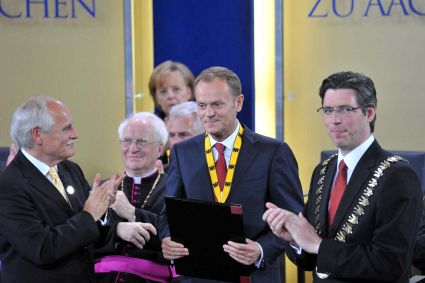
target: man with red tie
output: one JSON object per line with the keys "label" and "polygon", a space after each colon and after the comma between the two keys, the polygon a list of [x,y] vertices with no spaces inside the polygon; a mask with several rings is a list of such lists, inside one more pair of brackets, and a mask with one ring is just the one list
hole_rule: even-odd
{"label": "man with red tie", "polygon": [[[241,83],[236,74],[224,67],[212,67],[203,71],[195,81],[195,95],[199,114],[206,133],[175,144],[172,149],[167,188],[167,195],[184,198],[231,204],[241,204],[243,209],[243,222],[246,235],[246,244],[229,241],[223,247],[230,257],[241,264],[254,266],[255,270],[251,277],[253,283],[282,282],[279,257],[288,246],[287,242],[275,236],[261,218],[266,209],[265,204],[269,201],[278,203],[287,210],[297,213],[303,209],[303,201],[296,160],[291,150],[287,144],[255,133],[238,121],[237,114],[242,108],[244,97],[241,93]],[[190,251],[181,244],[171,240],[165,217],[161,217],[162,225],[160,231],[162,239],[162,250],[165,258],[172,260],[188,255]],[[213,280],[193,278],[182,278],[180,282],[218,282]]]}
{"label": "man with red tie", "polygon": [[314,171],[310,187],[308,202],[302,214],[297,215],[271,203],[267,204],[268,209],[263,217],[277,236],[292,242],[292,253],[287,255],[299,266],[308,270],[313,270],[314,282],[408,282],[415,238],[422,208],[422,197],[418,177],[405,160],[382,149],[373,136],[376,114],[377,98],[373,81],[365,75],[352,72],[340,72],[330,76],[323,81],[319,93],[323,106],[317,110],[323,114],[323,120],[329,136],[340,152],[320,163]]}

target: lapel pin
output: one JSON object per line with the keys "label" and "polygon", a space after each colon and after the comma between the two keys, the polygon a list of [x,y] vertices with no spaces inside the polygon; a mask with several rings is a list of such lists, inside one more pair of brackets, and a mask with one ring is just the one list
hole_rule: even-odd
{"label": "lapel pin", "polygon": [[68,194],[73,195],[75,191],[75,189],[71,186],[69,186],[71,185],[67,186],[66,190]]}

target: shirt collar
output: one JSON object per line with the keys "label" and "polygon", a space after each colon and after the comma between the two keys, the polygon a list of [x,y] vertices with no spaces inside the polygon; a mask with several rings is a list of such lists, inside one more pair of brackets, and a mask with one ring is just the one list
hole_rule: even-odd
{"label": "shirt collar", "polygon": [[134,182],[134,184],[141,184],[143,178],[149,177],[156,173],[157,169],[155,167],[151,172],[147,172],[149,173],[142,175],[144,176],[131,176],[126,170],[125,172],[126,176],[131,177],[129,178],[133,178]]}
{"label": "shirt collar", "polygon": [[341,151],[342,150],[339,150],[338,157],[338,166],[340,162],[343,158],[347,168],[347,174],[348,180],[349,180],[354,169],[363,155],[374,141],[375,139],[373,135],[370,135],[363,143],[350,152],[344,157],[342,156]]}
{"label": "shirt collar", "polygon": [[[237,125],[231,135],[221,142],[226,148],[227,149],[233,149],[233,146],[236,138],[239,131],[240,124],[238,120],[237,121]],[[209,134],[208,134],[210,141],[211,147],[215,147],[213,146],[219,141],[217,141]]]}
{"label": "shirt collar", "polygon": [[[25,157],[44,175],[47,175],[50,167],[45,163],[39,160],[33,156],[23,148],[21,148],[21,150]],[[57,165],[53,166],[57,169]]]}

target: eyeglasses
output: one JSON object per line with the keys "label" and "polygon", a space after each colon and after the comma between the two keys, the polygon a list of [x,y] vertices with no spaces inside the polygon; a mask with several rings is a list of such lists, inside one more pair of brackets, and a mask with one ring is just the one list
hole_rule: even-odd
{"label": "eyeglasses", "polygon": [[134,142],[137,147],[140,148],[144,147],[151,144],[157,143],[159,142],[148,142],[146,139],[142,138],[138,138],[126,137],[124,138],[119,140],[120,144],[125,148],[129,148],[133,142]]}
{"label": "eyeglasses", "polygon": [[344,105],[336,108],[328,107],[321,107],[316,110],[316,111],[321,113],[326,117],[331,117],[334,112],[339,115],[343,117],[349,117],[353,115],[353,113],[355,113],[357,109],[361,109],[367,107],[369,107],[369,105],[367,106],[351,107],[353,106]]}

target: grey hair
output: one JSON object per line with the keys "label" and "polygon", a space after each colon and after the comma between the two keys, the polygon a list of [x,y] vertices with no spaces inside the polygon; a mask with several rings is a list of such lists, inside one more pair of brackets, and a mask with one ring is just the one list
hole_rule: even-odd
{"label": "grey hair", "polygon": [[201,121],[198,114],[197,110],[197,106],[196,102],[192,101],[187,101],[189,102],[184,102],[173,106],[170,110],[168,119],[171,120],[171,119],[191,115],[193,118],[194,123],[193,124],[193,128],[192,128],[195,133],[196,134],[200,134],[204,132],[204,129]]}
{"label": "grey hair", "polygon": [[30,98],[15,110],[12,120],[10,134],[12,139],[19,147],[30,148],[34,145],[34,141],[32,137],[32,129],[38,127],[44,132],[49,132],[53,127],[55,123],[54,119],[48,107],[49,102],[60,102],[52,97],[46,96],[36,96]]}
{"label": "grey hair", "polygon": [[121,122],[118,128],[118,135],[119,139],[123,139],[124,130],[130,121],[145,121],[151,123],[153,127],[151,129],[155,140],[165,145],[168,139],[168,132],[164,122],[158,117],[154,114],[149,112],[138,112],[132,114],[127,118]]}

